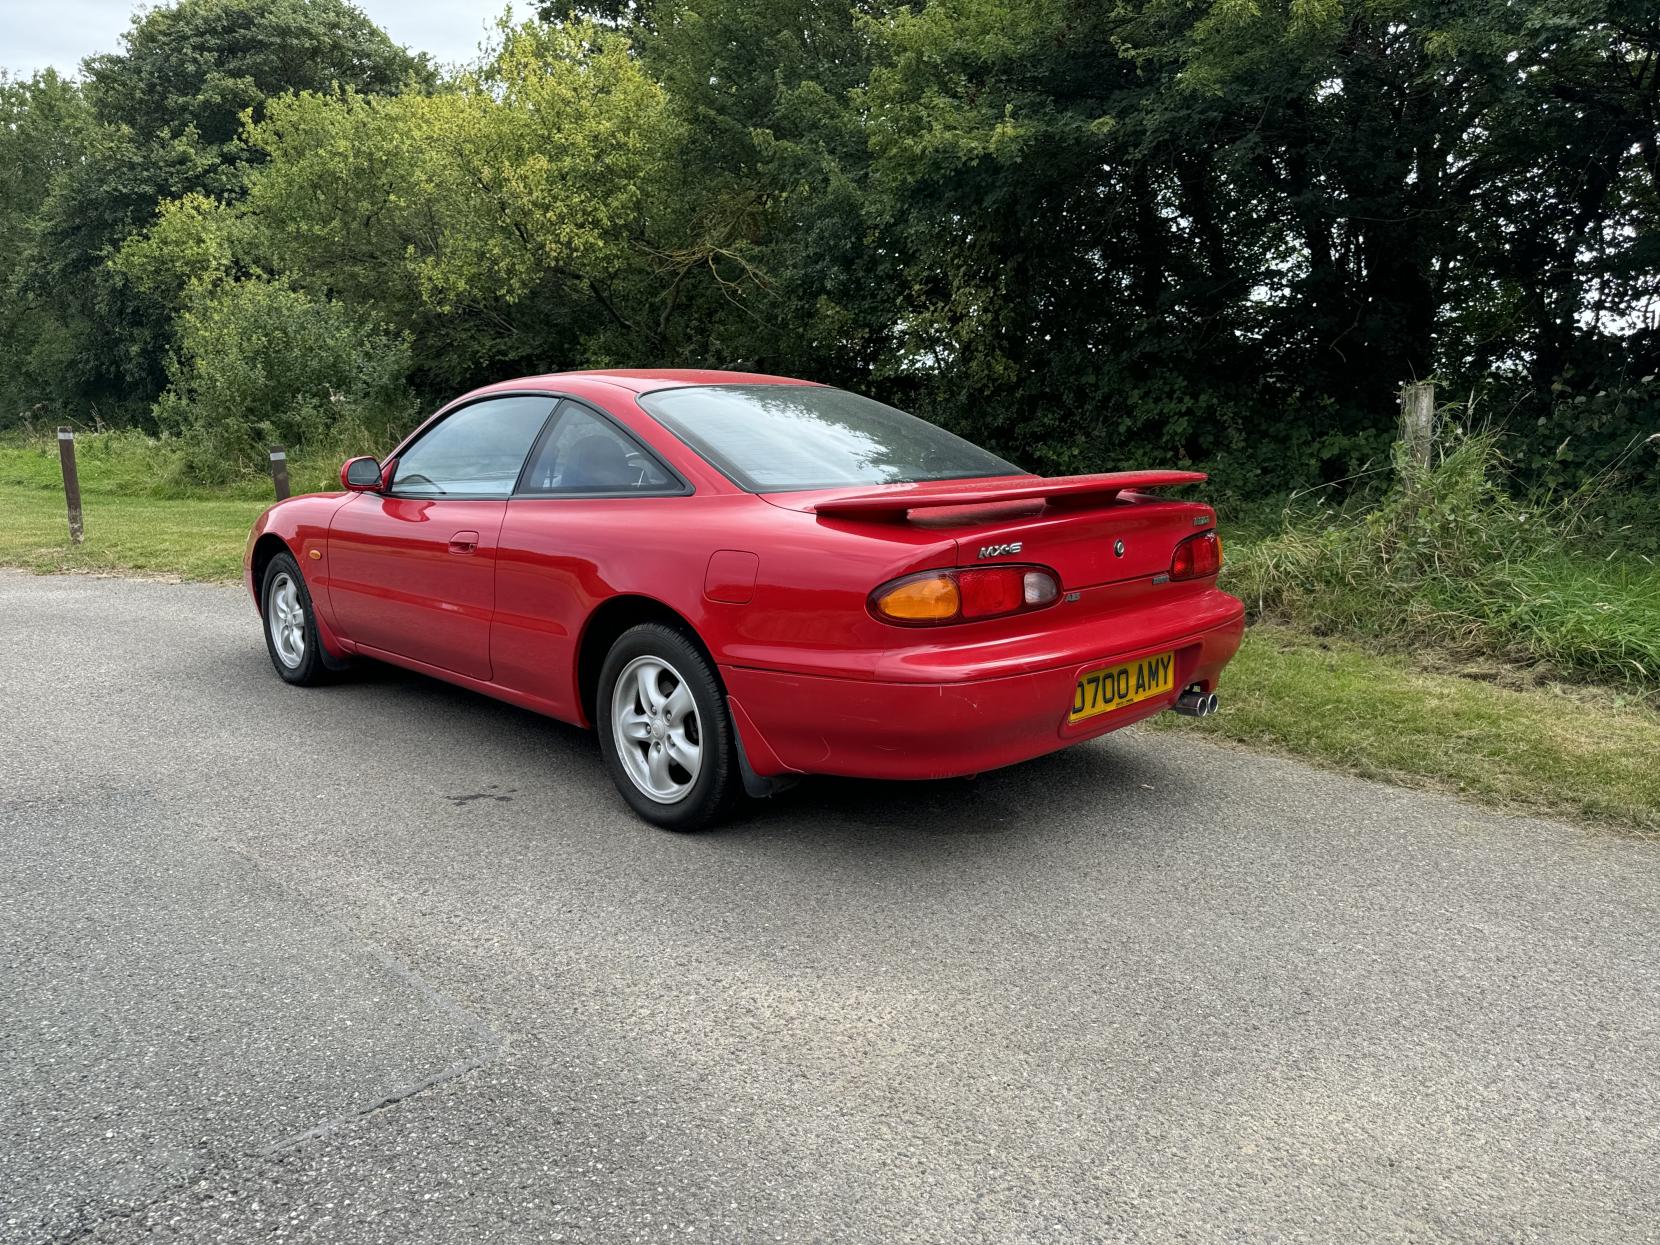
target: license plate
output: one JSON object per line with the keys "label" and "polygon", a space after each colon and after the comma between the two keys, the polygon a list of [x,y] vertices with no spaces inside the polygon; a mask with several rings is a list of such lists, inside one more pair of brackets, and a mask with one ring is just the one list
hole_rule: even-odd
{"label": "license plate", "polygon": [[1068,721],[1073,723],[1167,693],[1173,689],[1173,653],[1166,653],[1087,672],[1077,680]]}

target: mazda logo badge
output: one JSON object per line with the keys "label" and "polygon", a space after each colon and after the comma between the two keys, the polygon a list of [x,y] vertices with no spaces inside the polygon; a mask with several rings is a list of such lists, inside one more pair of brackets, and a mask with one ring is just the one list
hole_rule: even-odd
{"label": "mazda logo badge", "polygon": [[1121,539],[1117,539],[1114,543],[1113,549],[1115,556],[1122,557],[1125,553],[1125,542]]}

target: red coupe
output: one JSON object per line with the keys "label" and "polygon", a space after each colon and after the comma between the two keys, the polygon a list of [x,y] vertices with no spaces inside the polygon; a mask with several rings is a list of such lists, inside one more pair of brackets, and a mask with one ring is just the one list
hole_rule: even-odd
{"label": "red coupe", "polygon": [[1148,492],[1203,480],[1203,475],[1161,470],[1043,479],[901,410],[834,388],[763,374],[668,370],[565,373],[510,381],[473,391],[437,412],[383,461],[356,457],[341,468],[342,491],[278,502],[252,528],[245,566],[277,674],[293,684],[318,683],[360,654],[411,668],[598,731],[600,747],[621,795],[643,819],[674,830],[696,830],[720,820],[742,793],[765,795],[805,773],[916,780],[977,773],[1069,746],[1168,709],[1199,715],[1215,710],[1217,678],[1242,639],[1243,606],[1215,585],[1222,554],[1211,507]]}

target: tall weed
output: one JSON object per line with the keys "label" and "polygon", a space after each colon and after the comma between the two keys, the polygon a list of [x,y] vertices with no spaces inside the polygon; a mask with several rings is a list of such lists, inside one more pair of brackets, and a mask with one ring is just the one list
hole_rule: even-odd
{"label": "tall weed", "polygon": [[1561,500],[1542,501],[1514,494],[1496,433],[1478,432],[1461,437],[1434,464],[1425,467],[1397,457],[1395,484],[1374,507],[1355,514],[1330,514],[1321,520],[1289,516],[1279,532],[1238,551],[1228,570],[1228,583],[1258,615],[1291,621],[1323,633],[1357,634],[1408,644],[1430,644],[1460,656],[1493,656],[1542,667],[1559,676],[1660,691],[1660,572],[1645,556],[1599,555],[1593,520],[1598,500],[1594,486]]}

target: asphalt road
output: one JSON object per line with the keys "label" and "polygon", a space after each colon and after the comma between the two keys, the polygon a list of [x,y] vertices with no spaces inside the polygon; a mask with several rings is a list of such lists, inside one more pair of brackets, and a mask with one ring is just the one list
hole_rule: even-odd
{"label": "asphalt road", "polygon": [[1660,1240],[1660,846],[1504,816],[1164,734],[1129,733],[975,781],[906,786],[816,781],[717,834],[676,838],[632,820],[584,732],[383,667],[321,692],[289,689],[271,673],[251,606],[230,588],[0,573],[0,1238],[255,1242],[782,1241]]}

